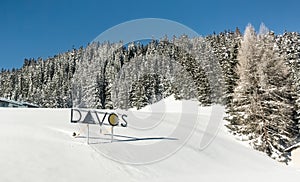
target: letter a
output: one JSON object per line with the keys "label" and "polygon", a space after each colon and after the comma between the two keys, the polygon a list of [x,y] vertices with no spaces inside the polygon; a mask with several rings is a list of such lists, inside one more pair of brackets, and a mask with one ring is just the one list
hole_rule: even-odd
{"label": "letter a", "polygon": [[82,122],[83,123],[92,124],[96,124],[96,123],[90,111],[89,110],[85,118]]}

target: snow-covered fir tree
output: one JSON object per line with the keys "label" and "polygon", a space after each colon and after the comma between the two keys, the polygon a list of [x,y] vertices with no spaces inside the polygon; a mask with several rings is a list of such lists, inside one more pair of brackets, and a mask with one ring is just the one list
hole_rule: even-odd
{"label": "snow-covered fir tree", "polygon": [[[276,39],[277,44],[279,47],[280,53],[284,59],[289,68],[290,75],[290,79],[292,79],[293,84],[292,82],[294,93],[295,95],[296,93],[296,104],[295,102],[296,111],[294,114],[294,118],[299,121],[300,117],[300,34],[295,32],[286,32],[282,35],[278,35]],[[298,128],[300,128],[300,124],[298,122]]]}
{"label": "snow-covered fir tree", "polygon": [[223,81],[224,87],[223,92],[224,90],[223,98],[224,96],[224,101],[228,110],[230,109],[233,97],[234,88],[235,88],[238,77],[236,70],[236,69],[238,62],[237,58],[238,52],[240,46],[241,38],[241,34],[238,28],[237,28],[235,32],[227,31],[223,33],[210,35],[205,38],[208,43],[209,43],[211,48],[213,49],[213,53],[217,58],[222,69]]}
{"label": "snow-covered fir tree", "polygon": [[246,140],[249,140],[251,145],[256,149],[264,152],[273,158],[286,162],[289,156],[285,153],[285,149],[293,144],[296,140],[298,134],[297,129],[297,121],[293,118],[295,97],[292,88],[292,80],[289,79],[289,74],[288,67],[286,66],[277,46],[274,33],[268,31],[264,25],[261,26],[260,34],[256,35],[254,28],[250,25],[246,28],[244,37],[241,46],[238,58],[240,62],[238,68],[239,79],[237,88],[235,89],[233,102],[234,108],[230,113],[228,119],[231,123],[227,126],[235,133],[244,136]]}

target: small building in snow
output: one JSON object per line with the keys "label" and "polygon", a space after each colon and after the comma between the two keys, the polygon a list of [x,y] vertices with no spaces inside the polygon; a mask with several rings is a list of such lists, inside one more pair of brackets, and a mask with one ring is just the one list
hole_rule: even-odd
{"label": "small building in snow", "polygon": [[294,164],[292,165],[300,169],[300,143],[298,143],[290,147],[285,150],[286,152],[290,152],[291,154],[291,161],[292,159],[291,163]]}
{"label": "small building in snow", "polygon": [[4,98],[0,98],[0,107],[14,107],[12,108],[24,107],[22,103],[10,100]]}
{"label": "small building in snow", "polygon": [[26,102],[24,102],[22,103],[24,107],[31,108],[39,108],[39,106],[38,105]]}
{"label": "small building in snow", "polygon": [[40,106],[26,102],[19,102],[3,98],[0,98],[0,107],[18,108],[37,108]]}

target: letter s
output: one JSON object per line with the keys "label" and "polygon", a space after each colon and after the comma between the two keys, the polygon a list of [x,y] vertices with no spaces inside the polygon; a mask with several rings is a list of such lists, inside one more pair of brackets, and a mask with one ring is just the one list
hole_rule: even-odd
{"label": "letter s", "polygon": [[[127,118],[127,115],[123,114],[121,117],[124,122],[124,123],[121,123],[121,125],[122,127],[127,127],[127,124],[128,124],[125,118]],[[125,123],[125,124],[124,124]]]}

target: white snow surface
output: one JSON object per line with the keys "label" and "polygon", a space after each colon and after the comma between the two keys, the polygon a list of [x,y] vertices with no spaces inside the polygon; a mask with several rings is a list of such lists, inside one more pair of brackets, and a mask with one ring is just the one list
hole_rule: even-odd
{"label": "white snow surface", "polygon": [[[117,181],[213,181],[219,182],[222,181],[238,182],[253,181],[299,181],[300,177],[300,172],[295,168],[277,162],[271,159],[264,154],[247,147],[228,133],[222,122],[215,139],[204,149],[200,151],[198,147],[210,114],[211,107],[199,107],[199,123],[188,141],[182,148],[166,159],[153,163],[142,165],[133,165],[123,164],[108,158],[94,149],[93,146],[86,144],[85,138],[74,138],[72,135],[73,131],[78,132],[83,127],[70,122],[70,109],[35,109],[21,108],[17,109],[7,108],[0,108],[0,181],[7,182],[32,182],[39,181],[48,182]],[[180,112],[180,101],[176,101],[171,98],[164,99],[166,118],[171,117],[175,117],[174,113]],[[138,136],[142,134],[129,128],[116,128],[115,133],[130,136]],[[167,131],[170,127],[170,123],[157,129]],[[151,111],[151,109],[147,108],[141,111],[132,111],[137,112],[141,115],[147,111]],[[150,141],[137,141],[142,145]],[[151,137],[151,132],[147,132],[147,136]],[[117,143],[107,144],[119,146]],[[132,154],[124,152],[127,156]],[[157,137],[157,132],[152,134]],[[171,140],[168,142],[175,142]]]}

